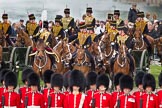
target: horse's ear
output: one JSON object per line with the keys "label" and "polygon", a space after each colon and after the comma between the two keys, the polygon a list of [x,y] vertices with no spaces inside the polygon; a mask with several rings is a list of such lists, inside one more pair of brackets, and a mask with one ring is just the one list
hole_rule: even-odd
{"label": "horse's ear", "polygon": [[76,43],[75,45],[77,49],[80,49],[80,45],[79,45]]}

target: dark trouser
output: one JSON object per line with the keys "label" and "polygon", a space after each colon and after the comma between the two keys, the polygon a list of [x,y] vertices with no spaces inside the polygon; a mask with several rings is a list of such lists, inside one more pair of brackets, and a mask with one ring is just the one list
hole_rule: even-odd
{"label": "dark trouser", "polygon": [[145,36],[143,39],[146,43],[147,44],[147,48],[149,56],[151,56],[153,51],[151,50],[153,50],[149,41]]}
{"label": "dark trouser", "polygon": [[135,65],[133,61],[133,59],[131,55],[129,54],[131,53],[127,53],[127,57],[129,58],[130,64],[129,62],[130,68],[130,72],[134,72],[135,66],[134,68]]}
{"label": "dark trouser", "polygon": [[6,41],[9,45],[10,46],[14,46],[13,43],[9,37],[7,35],[6,40]]}

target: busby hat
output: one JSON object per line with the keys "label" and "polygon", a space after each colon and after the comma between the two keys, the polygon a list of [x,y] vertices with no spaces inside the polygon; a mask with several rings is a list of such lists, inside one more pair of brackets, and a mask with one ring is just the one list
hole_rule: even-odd
{"label": "busby hat", "polygon": [[61,22],[62,16],[63,15],[56,15],[55,22]]}
{"label": "busby hat", "polygon": [[113,14],[108,14],[108,19],[112,19],[113,18]]}
{"label": "busby hat", "polygon": [[70,90],[73,91],[73,86],[81,87],[79,89],[80,92],[84,90],[86,81],[85,82],[85,78],[82,72],[78,70],[73,70],[71,73],[70,77],[69,86],[70,86]]}
{"label": "busby hat", "polygon": [[155,79],[153,75],[148,73],[149,74],[145,74],[142,81],[143,87],[146,91],[147,86],[148,87],[151,87],[154,92],[156,85]]}
{"label": "busby hat", "polygon": [[48,30],[48,21],[43,21],[43,28],[47,28]]}
{"label": "busby hat", "polygon": [[124,74],[120,72],[118,73],[114,76],[114,82],[115,88],[118,84],[119,86],[119,81],[120,77]]}
{"label": "busby hat", "polygon": [[97,74],[94,72],[89,72],[86,77],[87,84],[88,86],[96,84]]}
{"label": "busby hat", "polygon": [[121,76],[121,78],[119,80],[119,84],[122,91],[123,91],[124,88],[128,88],[132,90],[133,88],[133,80],[131,76],[127,75],[125,75]]}
{"label": "busby hat", "polygon": [[61,74],[55,73],[53,75],[52,73],[51,80],[51,85],[52,89],[54,87],[60,87],[60,90],[63,86],[63,76]]}
{"label": "busby hat", "polygon": [[27,80],[27,78],[29,74],[34,72],[35,71],[31,68],[25,68],[22,72],[22,81],[24,84]]}
{"label": "busby hat", "polygon": [[114,15],[116,15],[120,16],[120,10],[114,10]]}
{"label": "busby hat", "polygon": [[142,80],[145,74],[143,71],[137,71],[137,73],[135,77],[135,81],[136,87],[137,87],[142,84]]}
{"label": "busby hat", "polygon": [[14,90],[16,88],[17,84],[17,78],[14,72],[10,72],[6,73],[4,78],[5,84],[6,87],[10,86],[14,86]]}
{"label": "busby hat", "polygon": [[20,19],[20,22],[24,22],[24,20],[22,19]]}
{"label": "busby hat", "polygon": [[38,86],[39,88],[40,83],[40,79],[38,75],[35,73],[30,73],[28,76],[27,82],[28,80],[28,86]]}
{"label": "busby hat", "polygon": [[71,71],[67,71],[69,72],[64,73],[63,78],[63,85],[67,90],[69,86],[69,82]]}
{"label": "busby hat", "polygon": [[47,70],[43,73],[43,77],[44,83],[50,83],[52,74],[55,73],[51,70]]}
{"label": "busby hat", "polygon": [[93,7],[87,7],[86,12],[89,13],[93,13],[92,8]]}
{"label": "busby hat", "polygon": [[11,70],[7,69],[2,69],[0,72],[0,82],[2,83],[4,81],[4,77],[6,73],[11,72]]}
{"label": "busby hat", "polygon": [[65,8],[64,11],[65,14],[70,14],[70,9],[69,8]]}
{"label": "busby hat", "polygon": [[110,26],[115,26],[116,28],[116,21],[111,21],[110,24]]}
{"label": "busby hat", "polygon": [[106,74],[102,74],[98,76],[96,81],[96,85],[98,89],[99,87],[99,86],[103,85],[103,87],[104,85],[107,91],[109,84],[109,79],[107,75]]}
{"label": "busby hat", "polygon": [[29,16],[28,14],[29,20],[35,20],[35,18],[34,14],[30,14]]}
{"label": "busby hat", "polygon": [[2,19],[8,19],[8,14],[3,13],[5,14],[2,15]]}
{"label": "busby hat", "polygon": [[145,16],[144,13],[145,12],[138,12],[137,15],[137,17],[139,17],[143,18]]}
{"label": "busby hat", "polygon": [[162,72],[161,72],[158,77],[159,87],[161,87],[162,85]]}

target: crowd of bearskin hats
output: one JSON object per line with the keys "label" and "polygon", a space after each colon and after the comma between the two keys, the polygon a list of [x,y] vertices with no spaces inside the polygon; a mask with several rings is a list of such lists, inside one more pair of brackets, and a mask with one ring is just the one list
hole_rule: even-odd
{"label": "crowd of bearskin hats", "polygon": [[[156,87],[156,83],[155,78],[152,74],[141,71],[137,71],[137,73],[134,79],[131,76],[120,73],[115,74],[113,79],[114,91],[111,93],[109,88],[110,84],[109,83],[110,79],[107,74],[102,74],[98,75],[94,72],[89,72],[85,77],[83,73],[79,70],[75,70],[69,71],[62,75],[51,70],[46,70],[43,74],[42,78],[46,87],[42,88],[40,86],[40,77],[34,72],[32,68],[25,68],[22,72],[22,81],[24,85],[22,87],[18,88],[18,92],[16,92],[17,84],[18,84],[17,79],[18,81],[17,75],[13,72],[7,69],[0,70],[0,80],[2,84],[0,88],[0,104],[1,108],[162,108],[162,90],[155,91]],[[158,79],[159,77],[159,86],[162,87],[162,73],[160,73]],[[135,85],[137,88],[137,90],[133,90],[134,84],[135,79]]]}

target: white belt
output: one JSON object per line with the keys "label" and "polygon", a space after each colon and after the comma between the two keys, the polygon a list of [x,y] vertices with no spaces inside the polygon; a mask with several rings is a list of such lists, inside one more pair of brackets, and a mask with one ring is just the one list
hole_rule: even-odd
{"label": "white belt", "polygon": [[13,107],[9,106],[4,106],[4,108],[18,108],[15,106],[11,106]]}
{"label": "white belt", "polygon": [[27,106],[27,108],[42,108],[39,106]]}

